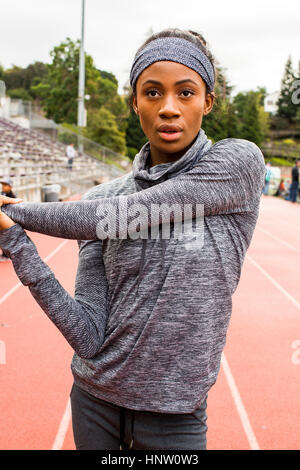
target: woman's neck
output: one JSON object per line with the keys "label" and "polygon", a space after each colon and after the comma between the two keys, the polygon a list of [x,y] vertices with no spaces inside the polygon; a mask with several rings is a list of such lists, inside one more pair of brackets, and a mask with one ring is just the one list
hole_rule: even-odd
{"label": "woman's neck", "polygon": [[186,147],[178,152],[174,153],[166,153],[160,152],[160,150],[152,146],[150,141],[150,168],[156,165],[163,163],[172,163],[180,159],[189,149],[195,142],[198,136],[198,133],[197,135],[191,143]]}
{"label": "woman's neck", "polygon": [[182,150],[180,152],[167,154],[166,153],[162,153],[152,148],[150,143],[150,168],[159,164],[164,163],[172,163],[176,161],[182,157],[190,147],[192,144],[189,147]]}

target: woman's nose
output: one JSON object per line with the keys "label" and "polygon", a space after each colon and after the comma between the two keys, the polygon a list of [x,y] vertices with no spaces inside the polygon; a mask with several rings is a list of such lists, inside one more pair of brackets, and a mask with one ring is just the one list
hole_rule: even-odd
{"label": "woman's nose", "polygon": [[179,111],[177,102],[175,97],[171,95],[165,95],[164,99],[161,102],[161,107],[159,111],[160,118],[161,117],[169,117],[178,116],[180,115],[180,111]]}

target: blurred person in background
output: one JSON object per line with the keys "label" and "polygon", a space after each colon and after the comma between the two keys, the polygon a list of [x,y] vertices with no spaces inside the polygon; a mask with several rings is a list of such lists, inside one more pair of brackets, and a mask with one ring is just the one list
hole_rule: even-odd
{"label": "blurred person in background", "polygon": [[9,177],[4,177],[0,182],[2,184],[2,188],[1,195],[3,195],[12,198],[16,198],[15,194],[13,193],[12,186],[13,186],[12,181]]}
{"label": "blurred person in background", "polygon": [[[13,186],[11,179],[8,177],[4,177],[0,182],[2,184],[2,188],[1,195],[12,198],[16,198],[16,197],[12,190],[12,184]],[[0,262],[3,262],[10,261],[10,258],[7,256],[2,252],[2,253],[0,256]]]}
{"label": "blurred person in background", "polygon": [[73,163],[76,153],[75,149],[74,148],[74,144],[72,143],[67,146],[66,150],[68,161],[68,167],[71,171],[72,169]]}
{"label": "blurred person in background", "polygon": [[294,165],[291,172],[291,178],[292,180],[290,188],[290,193],[289,200],[293,203],[297,202],[298,193],[299,183],[299,170],[300,160],[297,160]]}
{"label": "blurred person in background", "polygon": [[269,191],[270,180],[271,178],[271,162],[268,162],[266,166],[265,184],[263,190],[264,195],[268,195]]}
{"label": "blurred person in background", "polygon": [[284,195],[285,191],[285,186],[284,179],[282,178],[274,195],[276,196],[280,196]]}

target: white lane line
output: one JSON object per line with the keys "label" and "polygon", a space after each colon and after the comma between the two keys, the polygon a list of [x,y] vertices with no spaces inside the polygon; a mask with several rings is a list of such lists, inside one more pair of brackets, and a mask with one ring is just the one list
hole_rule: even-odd
{"label": "white lane line", "polygon": [[59,427],[56,437],[51,450],[61,450],[63,446],[66,434],[68,430],[69,425],[71,418],[71,408],[70,399],[68,399],[66,407],[61,421]]}
{"label": "white lane line", "polygon": [[0,305],[11,295],[22,285],[21,282],[18,282],[15,286],[8,291],[0,300]]}
{"label": "white lane line", "polygon": [[266,234],[278,241],[286,246],[299,254],[300,254],[300,249],[298,249],[292,245],[280,238],[268,231],[259,227],[257,227],[257,230],[261,231]]}
{"label": "white lane line", "polygon": [[221,362],[226,378],[229,387],[234,401],[241,421],[243,427],[249,443],[251,450],[260,450],[258,443],[248,417],[247,413],[236,385],[228,363],[224,353],[222,353]]}
{"label": "white lane line", "polygon": [[246,258],[253,264],[266,276],[275,287],[283,293],[283,295],[287,297],[296,307],[300,309],[300,303],[290,294],[274,279],[250,256],[247,253]]}
{"label": "white lane line", "polygon": [[[69,240],[65,240],[59,245],[47,256],[43,259],[44,262],[48,262],[53,256],[69,242]],[[17,290],[23,284],[20,282],[18,282],[15,286],[8,291],[1,299],[0,297],[0,305]]]}
{"label": "white lane line", "polygon": [[[259,446],[254,433],[251,426],[247,413],[236,385],[228,363],[224,353],[222,353],[221,363],[230,389],[239,415],[244,429],[249,443],[252,450],[259,450]],[[246,258],[256,266],[268,280],[288,298],[296,307],[300,309],[300,303],[290,294],[257,263],[252,257],[247,254]]]}

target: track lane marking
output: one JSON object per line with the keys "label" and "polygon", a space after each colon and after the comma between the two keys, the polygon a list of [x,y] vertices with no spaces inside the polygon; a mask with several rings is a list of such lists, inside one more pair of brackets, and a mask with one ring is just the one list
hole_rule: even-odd
{"label": "track lane marking", "polygon": [[[222,353],[221,362],[225,375],[228,384],[239,415],[241,421],[249,443],[251,450],[260,450],[259,445],[256,438],[253,430],[248,416],[232,374],[227,360],[224,353]],[[259,269],[264,276],[286,297],[298,308],[300,309],[300,303],[280,285],[277,281],[254,260],[251,256],[247,254],[246,257],[257,269]],[[290,245],[279,238],[277,239],[287,245]],[[299,251],[291,245],[289,247],[297,251]]]}
{"label": "track lane marking", "polygon": [[68,399],[66,407],[62,418],[51,450],[61,450],[63,446],[65,438],[71,419],[71,408],[70,399]]}
{"label": "track lane marking", "polygon": [[247,254],[246,253],[246,258],[261,271],[264,276],[268,278],[271,283],[279,290],[299,309],[300,309],[300,303],[290,294],[274,279],[273,279],[271,275],[266,272],[253,258]]}
{"label": "track lane marking", "polygon": [[258,230],[272,237],[273,238],[286,246],[299,254],[300,254],[300,250],[295,247],[287,242],[266,230],[261,228],[262,227],[257,227],[256,230]]}
{"label": "track lane marking", "polygon": [[223,368],[228,385],[230,390],[240,418],[243,427],[250,446],[251,450],[260,450],[258,443],[251,425],[249,418],[237,387],[235,381],[224,353],[222,353],[221,360],[221,364]]}

